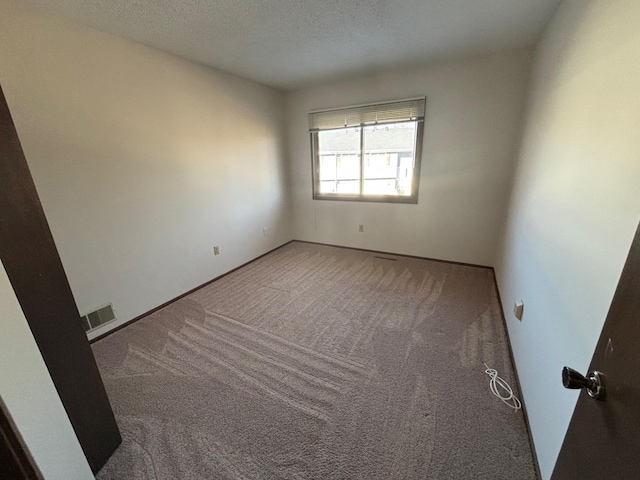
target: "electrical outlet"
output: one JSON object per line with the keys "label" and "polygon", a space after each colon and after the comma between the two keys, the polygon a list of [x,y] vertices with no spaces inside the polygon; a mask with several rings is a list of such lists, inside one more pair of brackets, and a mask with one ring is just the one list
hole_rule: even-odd
{"label": "electrical outlet", "polygon": [[215,246],[213,247],[214,253],[214,255],[218,255],[220,254],[219,247],[220,246]]}
{"label": "electrical outlet", "polygon": [[363,231],[364,233],[364,225],[362,224],[360,224],[358,230],[358,231],[362,233]]}
{"label": "electrical outlet", "polygon": [[268,227],[263,227],[262,232],[263,232],[263,236],[265,236],[265,238],[268,234]]}
{"label": "electrical outlet", "polygon": [[522,300],[520,300],[515,302],[514,307],[514,313],[515,317],[519,320],[522,320],[524,308],[524,304]]}

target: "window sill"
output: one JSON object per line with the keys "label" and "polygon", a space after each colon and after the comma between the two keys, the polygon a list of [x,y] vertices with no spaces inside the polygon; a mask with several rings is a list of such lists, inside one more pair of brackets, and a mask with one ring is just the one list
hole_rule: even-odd
{"label": "window sill", "polygon": [[347,201],[352,202],[369,202],[384,203],[407,204],[418,204],[418,199],[417,195],[409,196],[374,195],[360,195],[356,194],[352,195],[342,194],[343,195],[320,194],[313,194],[313,200]]}

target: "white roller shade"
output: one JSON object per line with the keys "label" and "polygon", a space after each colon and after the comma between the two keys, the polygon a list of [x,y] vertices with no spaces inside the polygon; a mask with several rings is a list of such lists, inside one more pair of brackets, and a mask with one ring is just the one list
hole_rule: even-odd
{"label": "white roller shade", "polygon": [[317,111],[309,113],[309,131],[315,131],[369,125],[407,121],[424,120],[426,97],[415,98],[381,103],[355,106],[345,108]]}

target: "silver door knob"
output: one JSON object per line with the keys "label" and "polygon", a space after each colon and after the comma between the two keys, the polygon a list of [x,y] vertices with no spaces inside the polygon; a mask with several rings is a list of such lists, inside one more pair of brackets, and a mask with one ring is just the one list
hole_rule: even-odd
{"label": "silver door knob", "polygon": [[565,388],[570,389],[586,389],[590,397],[600,400],[604,400],[606,395],[605,382],[605,376],[601,372],[595,371],[590,371],[586,377],[570,367],[565,366],[562,371],[562,381]]}

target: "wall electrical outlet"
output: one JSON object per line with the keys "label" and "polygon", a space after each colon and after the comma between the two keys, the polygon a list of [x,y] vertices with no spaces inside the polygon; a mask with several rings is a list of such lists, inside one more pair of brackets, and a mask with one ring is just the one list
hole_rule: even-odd
{"label": "wall electrical outlet", "polygon": [[519,300],[515,302],[514,307],[514,314],[518,320],[522,320],[523,315],[524,305],[522,300]]}
{"label": "wall electrical outlet", "polygon": [[263,236],[265,236],[265,238],[268,234],[268,227],[263,227],[262,232],[263,232]]}
{"label": "wall electrical outlet", "polygon": [[358,228],[358,231],[362,233],[363,231],[364,233],[364,225],[362,224],[360,224]]}
{"label": "wall electrical outlet", "polygon": [[215,246],[213,247],[214,253],[214,255],[218,255],[220,254],[219,247],[220,246]]}

